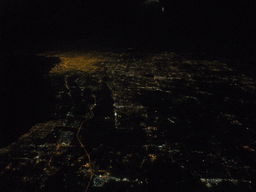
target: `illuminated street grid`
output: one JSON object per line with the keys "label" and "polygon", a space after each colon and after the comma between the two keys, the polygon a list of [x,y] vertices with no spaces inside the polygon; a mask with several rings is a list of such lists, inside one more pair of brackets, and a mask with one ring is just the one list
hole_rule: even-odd
{"label": "illuminated street grid", "polygon": [[[81,189],[85,189],[89,181],[89,171],[93,171],[94,177],[91,183],[92,188],[107,187],[114,182],[124,183],[125,187],[129,189],[141,189],[150,185],[159,166],[172,164],[181,174],[176,183],[186,184],[187,180],[183,179],[183,173],[188,172],[203,189],[213,189],[225,181],[237,187],[242,186],[249,190],[255,189],[255,165],[256,157],[255,153],[256,141],[255,127],[256,119],[255,79],[221,62],[213,60],[199,60],[187,59],[172,52],[155,54],[143,53],[139,54],[132,49],[122,53],[104,52],[93,52],[85,53],[79,52],[47,53],[46,56],[58,56],[63,61],[54,67],[46,77],[52,79],[52,85],[56,92],[55,113],[52,120],[44,124],[39,123],[32,127],[30,132],[24,135],[16,142],[1,150],[1,180],[12,178],[14,188],[19,186],[40,191],[52,191],[52,187],[56,181],[66,190],[77,191]],[[160,180],[171,187],[174,183],[169,183],[169,177],[174,178],[176,174],[171,167],[162,167],[163,174]],[[88,164],[88,158],[84,153],[76,138],[77,129],[86,118],[78,136],[91,156],[91,165]],[[92,95],[97,99],[95,104]]]}

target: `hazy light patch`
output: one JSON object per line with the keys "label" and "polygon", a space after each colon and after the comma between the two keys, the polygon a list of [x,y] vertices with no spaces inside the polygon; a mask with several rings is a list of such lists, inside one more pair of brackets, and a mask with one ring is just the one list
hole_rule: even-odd
{"label": "hazy light patch", "polygon": [[95,57],[85,56],[79,56],[81,55],[74,57],[60,57],[61,61],[61,63],[57,65],[53,68],[51,69],[50,73],[64,73],[72,71],[77,71],[90,72],[94,71],[97,67],[93,65],[101,61],[103,61]]}
{"label": "hazy light patch", "polygon": [[95,65],[101,62],[103,62],[102,55],[98,53],[93,53],[69,52],[53,52],[55,53],[50,53],[42,54],[45,56],[52,57],[52,56],[60,58],[61,62],[53,67],[49,73],[56,74],[61,74],[73,71],[74,72],[88,72],[92,73],[96,69],[99,67]]}
{"label": "hazy light patch", "polygon": [[159,3],[159,0],[147,0],[143,3],[146,4],[155,3]]}

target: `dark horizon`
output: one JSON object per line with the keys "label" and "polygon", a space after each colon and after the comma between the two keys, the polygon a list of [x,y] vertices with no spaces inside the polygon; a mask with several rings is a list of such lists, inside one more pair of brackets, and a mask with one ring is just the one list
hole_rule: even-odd
{"label": "dark horizon", "polygon": [[28,53],[39,53],[45,50],[49,49],[60,41],[79,41],[80,39],[87,40],[100,46],[111,44],[118,47],[138,47],[147,51],[148,47],[154,50],[174,50],[180,52],[207,53],[229,58],[248,59],[255,55],[255,41],[253,11],[256,7],[254,2],[250,1],[236,4],[206,2],[202,3],[195,2],[157,1],[94,1],[82,1],[80,0],[75,2],[43,1],[32,2],[26,1],[17,5],[10,3],[6,6],[6,9],[1,11],[2,21],[1,37],[4,54],[10,54],[25,51]]}

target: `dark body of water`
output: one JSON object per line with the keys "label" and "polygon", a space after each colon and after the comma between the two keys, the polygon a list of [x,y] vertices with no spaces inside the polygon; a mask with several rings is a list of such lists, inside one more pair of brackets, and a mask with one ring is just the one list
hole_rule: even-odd
{"label": "dark body of water", "polygon": [[12,55],[10,56],[2,56],[1,59],[2,66],[1,77],[1,136],[1,147],[6,146],[15,141],[23,134],[27,132],[35,123],[48,120],[51,116],[52,111],[50,106],[54,103],[54,96],[49,82],[44,78],[44,74],[49,71],[53,64],[59,62],[59,58],[49,58],[32,55]]}

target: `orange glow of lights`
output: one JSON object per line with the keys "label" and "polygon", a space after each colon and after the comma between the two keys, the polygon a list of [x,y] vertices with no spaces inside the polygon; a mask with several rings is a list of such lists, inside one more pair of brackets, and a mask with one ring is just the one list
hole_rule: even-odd
{"label": "orange glow of lights", "polygon": [[103,61],[102,60],[96,57],[90,56],[85,56],[87,55],[81,56],[82,55],[78,55],[73,57],[64,56],[60,56],[61,62],[53,68],[51,69],[50,73],[54,73],[61,74],[68,72],[74,71],[89,72],[93,72],[97,67],[98,66],[93,66],[99,62]]}
{"label": "orange glow of lights", "polygon": [[255,149],[253,149],[248,146],[243,146],[244,149],[248,149],[250,151],[255,152]]}
{"label": "orange glow of lights", "polygon": [[155,161],[157,157],[155,154],[148,154],[148,155],[150,158],[151,162]]}
{"label": "orange glow of lights", "polygon": [[86,164],[82,166],[88,168],[90,167],[89,163],[86,163]]}
{"label": "orange glow of lights", "polygon": [[12,163],[11,163],[4,169],[10,169],[10,167]]}

